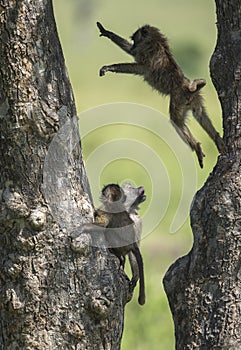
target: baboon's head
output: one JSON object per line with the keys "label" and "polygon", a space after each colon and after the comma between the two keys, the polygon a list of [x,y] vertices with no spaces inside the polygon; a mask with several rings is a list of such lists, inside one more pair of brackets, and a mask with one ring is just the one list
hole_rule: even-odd
{"label": "baboon's head", "polygon": [[167,40],[165,36],[160,32],[158,28],[148,25],[144,25],[135,32],[132,34],[131,38],[133,41],[133,45],[131,50],[133,55],[140,50],[148,49],[149,50],[151,45],[155,51],[158,47],[162,47],[168,50],[169,50],[169,48]]}
{"label": "baboon's head", "polygon": [[135,32],[133,34],[131,37],[132,41],[133,39],[133,44],[132,49],[134,49],[139,46],[139,44],[143,43],[146,39],[150,38],[152,32],[152,28],[156,29],[155,28],[150,26],[151,25],[144,25]]}
{"label": "baboon's head", "polygon": [[119,202],[123,203],[125,200],[125,196],[123,191],[121,187],[117,184],[109,184],[103,187],[105,188],[102,189],[102,193],[101,197],[102,201],[108,202],[111,203],[115,202]]}

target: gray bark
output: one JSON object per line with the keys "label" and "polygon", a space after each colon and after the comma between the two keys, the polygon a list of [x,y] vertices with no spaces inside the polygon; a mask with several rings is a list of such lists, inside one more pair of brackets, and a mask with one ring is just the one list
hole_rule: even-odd
{"label": "gray bark", "polygon": [[194,238],[193,246],[189,254],[181,258],[170,267],[164,278],[164,283],[175,325],[176,349],[231,349],[236,350],[241,348],[241,257],[241,165],[241,73],[241,7],[240,0],[216,0],[218,36],[216,48],[211,60],[211,75],[219,96],[223,111],[224,139],[228,150],[224,156],[220,156],[217,164],[204,186],[196,195],[191,212],[191,222]]}
{"label": "gray bark", "polygon": [[126,303],[130,298],[128,279],[124,273],[119,271],[118,260],[105,249],[91,246],[91,236],[84,235],[72,245],[70,236],[81,223],[93,221],[93,210],[88,182],[84,168],[78,131],[75,104],[60,45],[54,20],[51,0],[0,0],[0,170],[1,174],[0,183],[0,349],[8,350],[19,349],[119,349],[123,327],[123,310]]}

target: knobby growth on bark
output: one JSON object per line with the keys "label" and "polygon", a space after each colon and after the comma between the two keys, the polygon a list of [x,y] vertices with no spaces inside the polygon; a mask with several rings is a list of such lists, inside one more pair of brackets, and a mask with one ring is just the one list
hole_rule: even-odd
{"label": "knobby growth on bark", "polygon": [[239,0],[216,0],[217,21],[218,35],[217,44],[210,65],[212,79],[216,88],[222,106],[224,131],[224,138],[227,148],[226,154],[218,159],[218,163],[202,189],[197,194],[191,212],[191,225],[193,230],[194,240],[193,247],[189,254],[180,259],[171,266],[164,279],[164,283],[174,320],[176,339],[176,349],[231,349],[235,350],[241,348],[241,311],[240,307],[241,297],[241,183],[241,77],[241,6]]}
{"label": "knobby growth on bark", "polygon": [[127,279],[124,273],[119,273],[117,260],[104,249],[91,247],[91,237],[83,235],[79,241],[71,245],[70,235],[81,223],[92,221],[93,213],[90,191],[83,164],[74,100],[61,49],[54,19],[51,0],[0,0],[0,170],[0,289],[0,349],[118,349],[123,329],[123,309],[130,296]]}

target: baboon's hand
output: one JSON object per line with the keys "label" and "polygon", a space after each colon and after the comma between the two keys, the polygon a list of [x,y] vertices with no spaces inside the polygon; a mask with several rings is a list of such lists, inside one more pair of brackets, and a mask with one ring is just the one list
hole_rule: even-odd
{"label": "baboon's hand", "polygon": [[99,74],[100,77],[105,75],[105,74],[108,70],[108,66],[104,66],[100,69]]}
{"label": "baboon's hand", "polygon": [[219,134],[216,137],[215,142],[217,146],[220,153],[221,154],[225,154],[227,151],[227,149],[222,138],[221,138]]}
{"label": "baboon's hand", "polygon": [[86,231],[86,227],[84,223],[83,225],[78,226],[78,228],[76,230],[72,231],[70,235],[71,239],[76,239],[82,235],[80,234],[82,234]]}
{"label": "baboon's hand", "polygon": [[108,37],[108,31],[104,28],[100,22],[97,22],[97,27],[99,28],[100,32],[100,36],[104,36]]}
{"label": "baboon's hand", "polygon": [[139,277],[136,276],[132,277],[132,278],[129,284],[130,292],[133,292],[136,286],[138,279],[138,278]]}

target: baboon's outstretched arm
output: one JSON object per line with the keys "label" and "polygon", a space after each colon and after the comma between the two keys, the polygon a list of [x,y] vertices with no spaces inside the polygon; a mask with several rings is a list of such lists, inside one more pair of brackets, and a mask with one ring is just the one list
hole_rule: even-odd
{"label": "baboon's outstretched arm", "polygon": [[113,64],[108,66],[103,66],[100,70],[99,74],[101,75],[99,76],[104,76],[106,72],[110,71],[111,72],[118,73],[122,73],[138,75],[143,75],[144,73],[144,69],[143,65],[135,63],[121,63],[117,64]]}
{"label": "baboon's outstretched arm", "polygon": [[132,55],[131,51],[132,45],[132,44],[125,39],[114,33],[105,29],[101,24],[100,22],[97,22],[97,25],[100,31],[100,36],[103,36],[108,38],[112,41],[122,49],[129,54]]}

